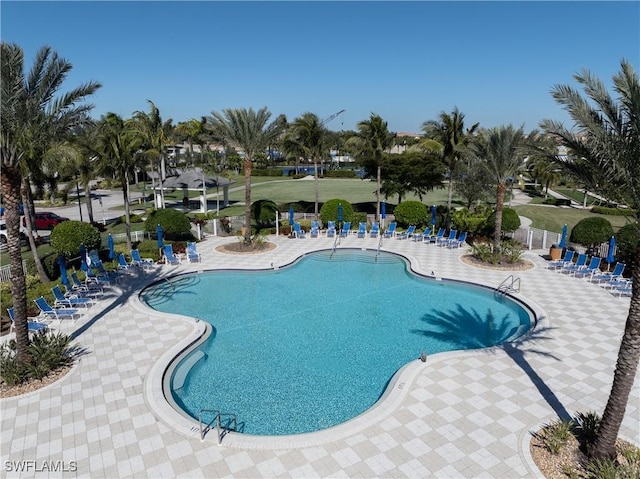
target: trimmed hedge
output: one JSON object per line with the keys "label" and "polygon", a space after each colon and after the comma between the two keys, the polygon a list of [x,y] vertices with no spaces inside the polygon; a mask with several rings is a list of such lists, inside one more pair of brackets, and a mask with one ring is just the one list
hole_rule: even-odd
{"label": "trimmed hedge", "polygon": [[590,211],[593,213],[606,215],[621,216],[636,216],[638,213],[638,211],[630,208],[616,208],[597,206],[593,206]]}
{"label": "trimmed hedge", "polygon": [[92,249],[99,249],[101,242],[101,235],[97,228],[88,223],[72,220],[59,223],[53,230],[50,236],[50,244],[56,254],[56,259],[58,254],[62,254],[68,259],[78,256],[82,242],[88,251]]}
{"label": "trimmed hedge", "polygon": [[353,226],[355,219],[354,212],[351,203],[343,199],[331,199],[322,205],[319,213],[321,222],[325,225],[330,221],[337,221],[338,215],[338,205],[342,203],[343,216],[342,221],[344,222],[351,221]]}
{"label": "trimmed hedge", "polygon": [[599,217],[590,217],[580,221],[572,228],[570,236],[570,241],[587,247],[591,249],[597,245],[607,241],[614,235],[613,229],[611,224],[607,219]]}
{"label": "trimmed hedge", "polygon": [[325,172],[325,177],[330,178],[356,178],[356,174],[355,171],[351,170],[329,170]]}
{"label": "trimmed hedge", "polygon": [[417,228],[421,228],[428,223],[431,218],[427,216],[428,211],[426,206],[422,203],[418,201],[404,201],[396,206],[393,213],[398,224],[403,227],[407,227],[414,224]]}
{"label": "trimmed hedge", "polygon": [[185,213],[174,209],[163,209],[154,211],[151,213],[145,223],[145,231],[152,233],[156,232],[157,225],[160,224],[164,233],[164,237],[168,240],[193,240],[193,236],[191,232],[191,222]]}
{"label": "trimmed hedge", "polygon": [[[521,223],[520,219],[516,211],[508,207],[504,207],[502,211],[502,227],[501,229],[502,233],[514,232],[520,227]],[[489,216],[486,222],[487,227],[486,234],[491,235],[495,230],[496,213],[494,210]]]}

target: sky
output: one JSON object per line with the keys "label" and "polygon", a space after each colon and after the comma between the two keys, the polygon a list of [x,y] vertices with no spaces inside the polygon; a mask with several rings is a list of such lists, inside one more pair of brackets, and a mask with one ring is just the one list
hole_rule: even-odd
{"label": "sky", "polygon": [[329,1],[233,2],[200,1],[190,2],[151,1],[133,2],[41,2],[1,0],[0,4],[1,40],[20,45],[25,53],[25,68],[30,68],[37,51],[46,44],[74,65],[61,90],[67,91],[93,79],[104,85],[90,100],[95,118],[112,111],[128,119],[136,111],[149,111],[148,99],[156,104],[164,121],[170,118],[176,123],[231,108],[268,108],[274,117],[284,113],[290,121],[308,111],[324,119],[341,110],[346,111],[326,124],[331,130],[351,130],[375,112],[388,122],[390,131],[420,133],[423,123],[457,107],[465,116],[465,124],[480,123],[484,128],[510,124],[532,130],[546,117],[571,125],[570,118],[549,94],[557,83],[579,87],[573,77],[585,68],[605,82],[611,92],[611,77],[619,71],[623,57],[640,69],[640,1],[615,2],[431,1],[391,2],[380,1],[334,2]]}

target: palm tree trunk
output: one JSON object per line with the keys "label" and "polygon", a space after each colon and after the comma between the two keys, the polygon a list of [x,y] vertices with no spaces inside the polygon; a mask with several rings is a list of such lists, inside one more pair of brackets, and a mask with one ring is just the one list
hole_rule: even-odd
{"label": "palm tree trunk", "polygon": [[10,269],[11,279],[9,283],[12,296],[15,316],[16,348],[16,358],[22,364],[26,364],[29,358],[28,348],[29,344],[28,328],[27,324],[26,287],[25,277],[22,262],[20,240],[20,223],[19,204],[21,196],[21,172],[16,166],[3,166],[0,174],[2,194],[5,208],[5,216],[8,238],[7,244],[10,261]]}
{"label": "palm tree trunk", "polygon": [[619,350],[612,388],[608,399],[591,453],[591,456],[599,459],[616,457],[615,444],[633,385],[640,358],[640,242],[636,248],[633,275],[632,296],[624,333]]}
{"label": "palm tree trunk", "polygon": [[130,251],[132,249],[131,234],[130,208],[129,201],[129,188],[128,173],[125,171],[122,188],[123,190],[123,194],[125,213],[125,231],[127,243],[127,247]]}
{"label": "palm tree trunk", "polygon": [[165,170],[163,166],[164,162],[164,155],[161,154],[160,158],[159,175],[160,194],[161,198],[161,208],[164,209],[165,207],[165,197],[164,193],[163,182],[166,178],[165,177]]}
{"label": "palm tree trunk", "polygon": [[378,161],[377,170],[377,174],[376,197],[376,221],[380,221],[381,210],[380,205],[380,199],[381,177],[381,161]]}
{"label": "palm tree trunk", "polygon": [[244,166],[245,178],[245,221],[244,244],[249,245],[251,244],[251,182],[252,160],[245,152]]}
{"label": "palm tree trunk", "polygon": [[[35,209],[30,207],[24,207],[25,216],[24,214],[28,240],[33,256],[33,258],[40,281],[44,283],[49,282],[50,280],[45,270],[38,252],[34,236],[34,223],[33,219],[34,217],[31,213]],[[20,189],[23,205],[32,205],[33,201],[31,197],[31,191],[28,178],[23,178],[21,184],[21,189]]]}
{"label": "palm tree trunk", "polygon": [[319,213],[318,209],[319,201],[319,184],[318,173],[317,160],[318,159],[314,158],[314,166],[315,188],[315,204],[314,211],[315,219],[317,222]]}
{"label": "palm tree trunk", "polygon": [[89,221],[90,223],[94,223],[94,218],[93,213],[91,193],[90,187],[90,183],[88,181],[83,184],[83,187],[85,191],[85,201],[87,209]]}
{"label": "palm tree trunk", "polygon": [[447,211],[445,225],[450,225],[451,213],[452,206],[453,188],[453,178],[452,180],[453,173],[451,169],[450,169],[448,186],[448,190]]}
{"label": "palm tree trunk", "polygon": [[506,190],[506,183],[499,183],[497,187],[496,208],[495,210],[496,214],[495,226],[493,242],[495,252],[498,251],[500,247],[501,236],[502,232],[502,214],[504,202],[504,198]]}

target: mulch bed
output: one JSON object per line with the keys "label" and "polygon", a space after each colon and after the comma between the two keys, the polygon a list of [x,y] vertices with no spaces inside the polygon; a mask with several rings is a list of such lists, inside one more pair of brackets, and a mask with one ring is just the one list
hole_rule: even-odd
{"label": "mulch bed", "polygon": [[531,269],[536,265],[530,261],[525,259],[521,259],[517,262],[512,264],[506,263],[493,264],[484,262],[470,255],[462,255],[461,260],[466,264],[475,267],[483,269],[505,271],[523,271]]}
{"label": "mulch bed", "polygon": [[272,250],[276,248],[276,243],[266,242],[258,244],[253,243],[249,245],[247,245],[242,242],[238,241],[238,242],[221,245],[215,247],[216,251],[229,254],[257,254],[266,252]]}
{"label": "mulch bed", "polygon": [[13,386],[9,386],[3,383],[0,384],[0,398],[5,398],[17,396],[29,393],[36,390],[40,389],[53,383],[64,377],[72,368],[72,366],[67,366],[50,372],[50,373],[41,380],[33,379],[28,381],[28,382]]}

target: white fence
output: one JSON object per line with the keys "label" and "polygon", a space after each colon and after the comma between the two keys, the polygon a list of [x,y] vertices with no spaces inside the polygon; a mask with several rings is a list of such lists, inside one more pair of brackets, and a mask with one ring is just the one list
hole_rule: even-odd
{"label": "white fence", "polygon": [[[545,250],[551,248],[551,246],[560,242],[562,234],[530,227],[525,228],[520,228],[514,232],[513,237],[517,240],[526,245],[529,250],[536,249],[540,249]],[[604,242],[598,246],[593,253],[604,258],[608,252],[608,242]],[[567,247],[570,247],[579,253],[585,253],[587,248],[581,245],[570,243],[567,239]]]}
{"label": "white fence", "polygon": [[[11,266],[8,265],[0,267],[0,282],[6,282],[10,281],[11,278],[10,273],[10,267]],[[26,263],[25,259],[22,262],[23,271],[25,275],[27,274]]]}

